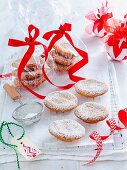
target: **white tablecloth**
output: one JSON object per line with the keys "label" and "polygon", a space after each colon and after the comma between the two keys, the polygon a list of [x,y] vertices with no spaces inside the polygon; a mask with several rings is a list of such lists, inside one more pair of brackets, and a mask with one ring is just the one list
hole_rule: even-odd
{"label": "white tablecloth", "polygon": [[[121,156],[117,154],[111,155],[112,156],[107,158],[113,160],[113,157],[118,159],[115,160],[120,160],[122,159],[124,161],[102,161],[90,166],[86,166],[84,167],[82,166],[82,162],[76,161],[64,161],[62,160],[48,161],[27,162],[23,162],[21,166],[23,170],[41,170],[39,169],[48,170],[50,169],[55,170],[59,170],[63,169],[65,170],[70,169],[77,170],[81,170],[85,169],[89,170],[96,169],[94,170],[101,169],[112,169],[116,170],[121,168],[125,170],[127,169],[127,152],[123,151],[123,155],[125,156],[119,157]],[[13,29],[15,26],[15,20],[14,16],[10,13],[7,1],[1,0],[0,1],[0,17],[0,24],[1,28],[0,35],[0,57],[1,61],[0,66],[2,66],[5,62],[14,49],[8,48],[7,45],[8,38],[10,38],[10,34],[12,33]],[[114,63],[116,70],[118,82],[120,90],[120,96],[122,103],[121,101],[122,108],[127,107],[127,93],[126,89],[127,77],[127,63],[125,62],[120,63],[118,62],[114,62]],[[82,39],[83,39],[92,55],[97,52],[96,51],[97,47],[96,48],[97,44],[102,50],[102,52],[104,48],[102,42],[100,42],[97,38],[91,39],[84,36],[82,24],[83,24],[82,19],[77,23],[81,22],[81,26],[77,25],[82,29],[75,29],[79,34],[80,36],[82,33]],[[125,10],[123,7],[127,4],[126,0],[122,0],[122,3],[117,0],[115,2],[115,4],[113,4],[113,0],[111,2],[111,5],[112,3],[116,15],[122,11],[123,14],[125,14]],[[16,169],[16,165],[15,162],[13,163],[0,164],[0,170],[8,170],[6,169],[14,170]],[[84,7],[85,11],[96,8],[99,3],[95,2],[95,0],[91,0],[91,2],[86,2],[86,4]],[[79,4],[77,8],[81,7],[80,3],[71,0],[71,5],[76,8],[77,3],[78,3]],[[96,44],[95,48],[91,49],[90,42],[95,40]],[[119,6],[117,5],[121,5],[121,9]],[[116,12],[117,10],[119,10],[117,14]]]}

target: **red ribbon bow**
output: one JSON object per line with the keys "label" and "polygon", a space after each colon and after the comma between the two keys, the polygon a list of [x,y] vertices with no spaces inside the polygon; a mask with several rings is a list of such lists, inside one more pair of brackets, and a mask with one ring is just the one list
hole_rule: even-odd
{"label": "red ribbon bow", "polygon": [[[121,26],[117,26],[116,29],[115,27],[112,33],[109,37],[107,41],[107,43],[109,46],[113,46],[113,50],[115,58],[117,58],[119,56],[123,49],[127,49],[127,26],[124,26],[121,22]],[[121,45],[119,45],[121,40],[123,39],[123,41]],[[126,55],[124,58],[125,60],[127,57]]]}
{"label": "red ribbon bow", "polygon": [[[37,45],[42,45],[44,50],[45,55],[47,55],[47,51],[46,53],[47,49],[46,46],[41,43],[37,41],[36,40],[39,35],[39,29],[32,25],[29,25],[28,28],[29,37],[25,37],[25,41],[17,40],[13,39],[9,39],[8,45],[11,46],[15,47],[24,46],[29,46],[28,50],[27,50],[22,59],[19,65],[18,70],[18,77],[21,82],[22,82],[21,78],[22,72],[23,72],[26,65],[34,52],[36,44]],[[43,96],[33,91],[33,90],[26,86],[22,83],[23,86],[34,95],[38,97],[39,98],[43,99],[46,97],[44,96]],[[32,37],[32,31],[34,31],[34,35]]]}
{"label": "red ribbon bow", "polygon": [[[78,62],[69,69],[68,72],[69,76],[72,81],[76,82],[80,80],[84,79],[84,78],[76,76],[73,75],[73,74],[86,64],[88,63],[88,53],[76,47],[73,42],[70,36],[66,31],[71,31],[71,24],[69,23],[65,23],[64,25],[60,25],[59,30],[56,30],[50,31],[44,34],[43,37],[44,39],[49,40],[54,34],[54,36],[50,42],[49,46],[48,47],[48,51],[49,53],[55,43],[64,36],[66,37],[66,38],[73,47],[77,52],[83,59]],[[52,84],[59,88],[63,89],[67,89],[71,88],[74,84],[75,83],[64,85],[66,86],[58,86],[54,84],[54,83],[50,81],[52,80],[49,80],[48,76],[44,73],[44,64],[43,67],[43,72],[47,80]],[[45,59],[45,63],[47,59],[47,58],[46,56]]]}

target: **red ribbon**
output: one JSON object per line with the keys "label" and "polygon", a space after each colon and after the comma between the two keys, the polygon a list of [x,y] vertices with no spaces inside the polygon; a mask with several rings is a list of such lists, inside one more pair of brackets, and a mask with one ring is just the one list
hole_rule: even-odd
{"label": "red ribbon", "polygon": [[[21,76],[24,69],[29,60],[34,52],[36,44],[37,45],[42,45],[42,46],[44,50],[45,55],[47,55],[47,51],[46,53],[47,49],[46,46],[41,43],[37,41],[36,40],[39,35],[39,29],[32,25],[29,25],[28,28],[29,37],[25,37],[25,41],[17,40],[13,39],[9,39],[8,45],[11,46],[15,47],[24,46],[28,46],[28,49],[24,55],[19,65],[18,70],[18,77],[19,79],[22,83],[23,86],[34,95],[39,98],[42,99],[43,99],[45,98],[46,97],[35,92],[31,89],[23,84],[22,80],[21,80]],[[32,31],[34,31],[34,35],[32,37]]]}
{"label": "red ribbon", "polygon": [[0,78],[7,78],[12,76],[12,73],[8,73],[4,74],[0,74]]}
{"label": "red ribbon", "polygon": [[106,122],[110,129],[110,131],[109,135],[103,136],[101,136],[98,132],[94,131],[91,133],[89,137],[93,140],[95,140],[97,148],[97,151],[95,155],[92,160],[91,160],[86,164],[89,164],[94,163],[101,153],[103,149],[103,141],[110,137],[116,130],[122,130],[127,128],[127,108],[124,109],[119,111],[118,113],[118,117],[120,121],[124,126],[125,127],[121,127],[117,126],[117,124],[115,120],[116,119],[110,119],[106,121]]}
{"label": "red ribbon", "polygon": [[[110,35],[107,41],[107,43],[109,46],[113,46],[113,52],[116,59],[118,56],[119,56],[123,49],[127,49],[127,26],[123,26],[121,23],[121,26],[116,27],[112,33],[112,35]],[[124,40],[120,46],[119,47],[120,40],[122,40],[123,38]],[[127,56],[125,56],[124,58],[125,60]]]}
{"label": "red ribbon", "polygon": [[[84,79],[84,78],[73,75],[73,74],[81,68],[86,64],[88,63],[88,53],[76,47],[73,42],[71,37],[70,36],[66,31],[71,31],[71,24],[69,23],[65,23],[64,25],[60,25],[59,30],[55,30],[45,33],[43,36],[44,39],[49,40],[54,34],[54,36],[50,42],[49,46],[48,47],[48,51],[49,53],[55,43],[64,36],[66,37],[66,38],[72,46],[82,58],[82,60],[81,60],[71,67],[68,71],[69,77],[72,81],[77,82],[80,80]],[[48,77],[44,71],[44,64],[43,67],[43,72],[47,80],[52,84],[59,88],[63,89],[67,89],[71,88],[74,84],[75,83],[64,85],[66,86],[60,86],[56,85],[52,82],[51,81]],[[46,56],[45,59],[45,63],[47,59],[47,58]]]}
{"label": "red ribbon", "polygon": [[0,78],[7,78],[12,76],[12,73],[9,73],[5,74],[0,74]]}
{"label": "red ribbon", "polygon": [[97,27],[98,32],[100,32],[104,27],[104,26],[108,19],[109,19],[113,16],[112,13],[108,13],[106,14],[105,14],[101,16],[99,15],[101,14],[97,14],[98,17],[94,23],[93,28],[93,32]]}
{"label": "red ribbon", "polygon": [[[66,38],[78,53],[79,55],[83,57],[83,59],[70,68],[70,69],[68,72],[69,76],[72,81],[76,82],[83,79],[82,77],[74,76],[73,74],[82,67],[86,64],[88,63],[88,56],[87,52],[84,51],[79,49],[76,47],[75,46],[70,36],[66,31],[71,31],[71,24],[64,23],[66,24],[62,25],[64,26],[60,25],[59,30],[55,30],[48,32],[42,37],[48,40],[49,40],[52,35],[55,34],[56,34],[51,41],[48,48],[44,45],[36,40],[39,35],[39,29],[32,25],[29,25],[28,28],[29,37],[25,37],[25,41],[17,40],[13,39],[9,39],[8,45],[11,46],[15,47],[24,46],[29,46],[28,50],[27,51],[24,55],[19,65],[18,70],[18,77],[24,87],[34,95],[39,98],[44,99],[45,97],[35,92],[31,89],[23,84],[21,77],[23,71],[25,67],[32,55],[35,49],[35,46],[38,45],[42,45],[44,50],[44,57],[45,61],[43,65],[42,66],[42,70],[45,77],[49,82],[57,87],[64,89],[68,89],[72,87],[74,84],[74,83],[63,86],[58,86],[56,85],[52,82],[51,81],[46,74],[44,67],[47,59],[48,57],[48,53],[52,48],[56,41],[60,39],[64,34]],[[34,29],[34,35],[31,34]]]}

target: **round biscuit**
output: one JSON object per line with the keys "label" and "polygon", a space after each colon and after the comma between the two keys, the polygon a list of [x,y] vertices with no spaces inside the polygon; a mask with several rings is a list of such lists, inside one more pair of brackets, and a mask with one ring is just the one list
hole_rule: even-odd
{"label": "round biscuit", "polygon": [[94,79],[85,79],[87,80],[82,80],[77,82],[75,85],[75,89],[77,93],[86,97],[90,97],[92,98],[105,94],[108,90],[108,85],[107,87],[106,83],[101,82]]}
{"label": "round biscuit", "polygon": [[49,129],[50,134],[57,138],[59,140],[66,142],[71,142],[79,139],[85,136],[85,128],[76,121],[74,120],[69,119],[66,119],[62,120],[57,120],[51,123],[50,122]]}
{"label": "round biscuit", "polygon": [[55,111],[56,112],[65,112],[69,111],[73,109],[77,106],[78,102],[78,101],[77,97],[73,94],[67,91],[54,91],[56,92],[49,93],[44,100],[44,102],[45,106],[51,110]]}
{"label": "round biscuit", "polygon": [[75,116],[76,116],[80,119],[87,123],[96,123],[100,121],[102,121],[108,117],[109,113],[109,112],[106,107],[95,102],[86,102],[82,104],[77,107],[74,112]]}

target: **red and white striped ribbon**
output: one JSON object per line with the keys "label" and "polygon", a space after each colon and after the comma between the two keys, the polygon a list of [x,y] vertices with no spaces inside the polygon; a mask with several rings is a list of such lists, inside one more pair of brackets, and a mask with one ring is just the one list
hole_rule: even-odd
{"label": "red and white striped ribbon", "polygon": [[110,131],[109,135],[105,136],[101,136],[98,132],[94,131],[91,133],[89,137],[96,142],[97,149],[95,150],[97,150],[95,155],[92,160],[91,160],[85,164],[82,165],[88,165],[94,163],[100,155],[103,149],[103,141],[110,137],[116,130],[120,130],[125,129],[127,128],[127,108],[126,108],[122,110],[121,109],[118,113],[118,116],[119,120],[123,123],[124,127],[121,127],[117,126],[117,124],[115,120],[114,118],[113,120],[113,118],[106,121],[106,122],[110,129]]}
{"label": "red and white striped ribbon", "polygon": [[9,73],[5,74],[0,74],[0,78],[7,78],[12,76],[12,73]]}

